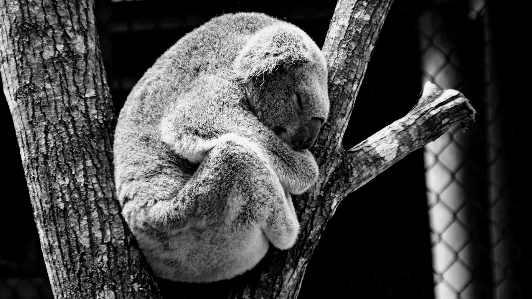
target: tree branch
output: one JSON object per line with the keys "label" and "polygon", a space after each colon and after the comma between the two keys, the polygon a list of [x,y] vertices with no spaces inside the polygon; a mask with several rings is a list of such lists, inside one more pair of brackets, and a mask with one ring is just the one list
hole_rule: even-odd
{"label": "tree branch", "polygon": [[428,81],[424,87],[422,95],[417,104],[407,115],[384,128],[348,151],[343,151],[337,167],[330,171],[335,173],[335,185],[333,189],[338,188],[338,193],[349,194],[362,186],[407,155],[439,137],[456,124],[460,123],[464,126],[475,118],[476,112],[465,97],[459,92],[455,90],[442,90]]}
{"label": "tree branch", "polygon": [[379,1],[373,0],[360,1],[350,0],[339,0],[336,6],[322,51],[327,59],[329,80],[329,87],[328,91],[331,104],[329,116],[313,149],[313,153],[321,169],[323,163],[331,158],[338,151],[342,148],[341,143],[349,122],[353,107],[371,56],[386,17],[394,0]]}

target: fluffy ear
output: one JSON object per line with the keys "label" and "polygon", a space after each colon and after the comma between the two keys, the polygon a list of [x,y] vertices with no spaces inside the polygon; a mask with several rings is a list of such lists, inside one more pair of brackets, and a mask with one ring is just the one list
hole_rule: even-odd
{"label": "fluffy ear", "polygon": [[268,27],[258,32],[250,39],[246,45],[240,52],[234,62],[234,69],[238,77],[247,82],[267,75],[282,67],[289,68],[293,66],[300,65],[311,61],[311,51],[309,48],[312,44],[310,38],[301,30],[288,24],[281,24]]}

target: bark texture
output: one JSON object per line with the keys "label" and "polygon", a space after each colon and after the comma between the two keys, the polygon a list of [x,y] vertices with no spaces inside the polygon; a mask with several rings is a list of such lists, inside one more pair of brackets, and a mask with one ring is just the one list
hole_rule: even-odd
{"label": "bark texture", "polygon": [[1,71],[5,94],[12,114],[43,254],[55,298],[158,298],[158,291],[149,273],[142,264],[141,256],[121,218],[119,206],[114,194],[112,163],[112,135],[115,119],[99,49],[95,27],[92,1],[0,1],[0,49]]}

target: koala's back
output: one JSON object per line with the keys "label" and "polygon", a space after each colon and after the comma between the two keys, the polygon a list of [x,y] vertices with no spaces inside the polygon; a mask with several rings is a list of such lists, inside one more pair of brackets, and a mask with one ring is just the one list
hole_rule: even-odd
{"label": "koala's back", "polygon": [[142,176],[150,176],[164,169],[173,169],[177,172],[175,186],[183,186],[193,173],[197,165],[193,165],[187,160],[175,155],[161,139],[159,125],[165,113],[180,99],[180,95],[193,88],[195,83],[200,76],[211,74],[219,75],[230,79],[233,60],[252,35],[261,29],[281,21],[260,13],[238,13],[224,15],[213,19],[184,36],[163,54],[138,82],[129,95],[125,104],[120,113],[115,133],[115,169],[118,195],[122,202],[121,182],[133,181]]}
{"label": "koala's back", "polygon": [[176,100],[178,95],[191,88],[197,78],[202,75],[225,73],[223,77],[230,77],[232,64],[237,55],[252,35],[261,29],[280,21],[263,14],[255,13],[239,13],[225,15],[215,18],[186,35],[164,53],[144,75],[139,81],[129,96],[124,109],[129,110],[128,116],[133,117],[150,122],[153,121],[157,122],[161,114],[167,110],[171,102]]}

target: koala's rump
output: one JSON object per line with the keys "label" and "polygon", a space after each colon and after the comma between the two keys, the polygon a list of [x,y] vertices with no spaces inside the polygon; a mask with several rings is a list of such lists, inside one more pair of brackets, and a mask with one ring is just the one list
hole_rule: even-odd
{"label": "koala's rump", "polygon": [[258,223],[243,225],[207,225],[207,219],[190,221],[192,224],[182,229],[167,232],[163,237],[159,235],[155,241],[147,235],[137,236],[141,248],[155,274],[160,277],[170,280],[188,282],[208,282],[229,279],[237,275],[241,274],[255,266],[265,255],[269,246],[269,242]]}

